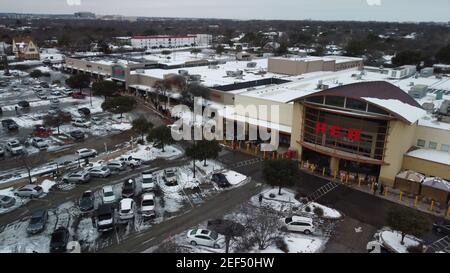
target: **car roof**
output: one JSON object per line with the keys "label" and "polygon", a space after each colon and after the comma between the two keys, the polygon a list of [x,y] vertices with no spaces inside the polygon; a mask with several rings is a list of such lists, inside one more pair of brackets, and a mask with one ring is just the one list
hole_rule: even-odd
{"label": "car roof", "polygon": [[97,212],[98,214],[111,213],[113,209],[112,205],[110,204],[101,204],[98,208]]}
{"label": "car roof", "polygon": [[27,184],[29,185],[26,185],[20,188],[22,189],[27,188],[31,189],[35,189],[37,187],[41,188],[37,185]]}
{"label": "car roof", "polygon": [[154,194],[152,193],[147,193],[142,196],[142,200],[153,200],[154,198]]}
{"label": "car roof", "polygon": [[103,187],[103,191],[113,191],[113,187],[109,185]]}
{"label": "car roof", "polygon": [[120,205],[121,209],[131,209],[131,205],[134,201],[133,199],[129,198],[125,198],[120,201]]}
{"label": "car roof", "polygon": [[210,235],[211,233],[211,231],[206,229],[197,229],[196,234],[197,235]]}
{"label": "car roof", "polygon": [[312,223],[313,221],[313,219],[311,218],[299,216],[293,216],[291,217],[293,221],[300,222]]}

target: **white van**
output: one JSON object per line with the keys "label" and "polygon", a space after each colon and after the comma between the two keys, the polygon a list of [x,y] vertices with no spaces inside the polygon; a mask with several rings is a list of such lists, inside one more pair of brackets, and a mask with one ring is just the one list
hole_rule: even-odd
{"label": "white van", "polygon": [[305,233],[306,234],[310,234],[315,232],[315,227],[312,218],[297,216],[293,216],[291,217],[283,218],[282,221],[283,226],[282,229],[286,231],[301,232]]}

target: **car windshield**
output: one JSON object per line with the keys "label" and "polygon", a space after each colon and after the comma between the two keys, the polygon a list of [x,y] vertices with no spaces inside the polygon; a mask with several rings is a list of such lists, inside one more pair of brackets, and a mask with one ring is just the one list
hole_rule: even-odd
{"label": "car windshield", "polygon": [[3,196],[1,199],[1,201],[5,202],[9,201],[10,197],[6,196]]}
{"label": "car windshield", "polygon": [[30,220],[30,224],[33,225],[39,223],[41,221],[41,217],[32,217]]}
{"label": "car windshield", "polygon": [[20,144],[16,143],[12,143],[10,146],[13,148],[21,147],[20,146]]}
{"label": "car windshield", "polygon": [[210,235],[211,238],[215,240],[218,238],[218,233],[213,231],[212,231]]}
{"label": "car windshield", "polygon": [[105,197],[109,197],[114,195],[115,194],[111,191],[105,191],[104,194]]}
{"label": "car windshield", "polygon": [[143,179],[142,183],[146,184],[147,183],[153,183],[153,178],[143,178]]}
{"label": "car windshield", "polygon": [[111,214],[102,214],[98,215],[99,222],[100,221],[107,220],[111,219]]}
{"label": "car windshield", "polygon": [[168,177],[172,177],[175,176],[175,173],[172,171],[168,172],[166,172],[166,176]]}
{"label": "car windshield", "polygon": [[52,241],[56,241],[58,242],[63,240],[64,236],[64,232],[62,231],[58,231],[52,234]]}
{"label": "car windshield", "polygon": [[285,219],[285,223],[287,224],[291,222],[292,222],[292,217],[289,217]]}
{"label": "car windshield", "polygon": [[144,200],[142,203],[143,206],[153,206],[154,205],[154,201],[152,200]]}
{"label": "car windshield", "polygon": [[124,213],[129,213],[130,211],[130,209],[122,209],[121,212]]}

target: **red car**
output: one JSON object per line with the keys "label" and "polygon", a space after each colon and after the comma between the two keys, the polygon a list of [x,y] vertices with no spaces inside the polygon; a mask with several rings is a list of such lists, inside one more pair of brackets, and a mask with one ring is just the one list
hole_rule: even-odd
{"label": "red car", "polygon": [[83,99],[87,96],[81,92],[75,92],[72,94],[72,98],[79,99]]}
{"label": "red car", "polygon": [[32,135],[36,137],[40,137],[43,138],[48,137],[52,135],[52,130],[44,127],[45,126],[40,125],[36,125],[33,130]]}

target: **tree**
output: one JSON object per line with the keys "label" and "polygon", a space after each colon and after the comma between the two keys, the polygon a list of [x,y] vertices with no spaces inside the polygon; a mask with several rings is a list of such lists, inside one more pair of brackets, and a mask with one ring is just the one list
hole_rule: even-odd
{"label": "tree", "polygon": [[171,135],[171,131],[170,128],[165,125],[162,125],[155,128],[151,129],[147,137],[147,141],[155,142],[155,146],[162,149],[163,153],[164,151],[165,145],[167,145],[173,143],[174,141]]}
{"label": "tree", "polygon": [[190,51],[191,53],[192,54],[193,54],[197,57],[198,54],[202,52],[202,50],[198,48],[194,48]]}
{"label": "tree", "polygon": [[222,45],[219,45],[215,48],[216,54],[221,55],[224,53],[225,49]]}
{"label": "tree", "polygon": [[291,186],[294,184],[296,177],[298,173],[298,168],[296,162],[288,159],[279,159],[275,160],[269,160],[264,162],[263,173],[266,183],[272,186],[279,186],[279,195],[281,195],[281,188],[284,186]]}
{"label": "tree", "polygon": [[97,81],[99,82],[94,82],[92,85],[92,89],[94,96],[104,96],[105,98],[108,97],[112,96],[117,92],[118,88],[117,84],[112,81]]}
{"label": "tree", "polygon": [[361,56],[365,53],[366,46],[364,42],[362,41],[354,40],[350,40],[345,47],[345,51],[348,56],[360,57]]}
{"label": "tree", "polygon": [[287,42],[285,42],[283,41],[277,49],[274,49],[274,51],[275,55],[279,56],[284,55],[288,53],[288,46]]}
{"label": "tree", "polygon": [[51,127],[56,127],[59,135],[60,131],[60,126],[67,123],[71,122],[72,118],[70,113],[66,112],[59,111],[56,115],[46,115],[43,120],[43,122],[44,126]]}
{"label": "tree", "polygon": [[251,241],[256,242],[260,251],[265,249],[281,237],[281,233],[280,229],[281,225],[277,214],[274,210],[269,208],[265,208],[249,207],[247,212],[244,217],[245,226],[251,238],[250,242]]}
{"label": "tree", "polygon": [[198,141],[198,143],[204,152],[200,154],[202,155],[204,162],[204,166],[206,166],[206,160],[209,159],[215,159],[218,157],[219,153],[222,149],[218,141],[216,140],[202,140]]}
{"label": "tree", "polygon": [[29,75],[33,78],[39,78],[43,76],[43,74],[41,70],[36,69],[32,71]]}
{"label": "tree", "polygon": [[120,114],[120,118],[122,118],[123,113],[129,112],[133,110],[135,107],[137,103],[135,98],[131,97],[120,96],[118,97],[109,97],[105,99],[101,106],[104,111],[107,111],[116,114]]}
{"label": "tree", "polygon": [[397,208],[392,208],[388,211],[387,218],[387,224],[394,230],[401,232],[401,244],[403,245],[406,234],[410,234],[420,238],[424,234],[429,231],[430,227],[430,223],[428,218],[411,209]]}
{"label": "tree", "polygon": [[392,64],[397,65],[395,66],[410,65],[417,65],[422,61],[423,57],[420,51],[405,50],[405,51],[398,52],[392,59]]}
{"label": "tree", "polygon": [[235,239],[237,237],[242,237],[245,233],[245,228],[242,224],[238,223],[240,219],[236,219],[236,221],[229,220],[225,219],[218,219],[209,221],[208,222],[207,228],[225,236],[225,245],[226,253],[230,253],[229,252],[230,241]]}
{"label": "tree", "polygon": [[206,151],[205,147],[201,145],[200,141],[196,142],[195,141],[192,145],[187,148],[186,148],[185,152],[186,156],[187,156],[193,160],[193,175],[194,179],[196,176],[195,160],[201,160],[205,157],[206,153]]}
{"label": "tree", "polygon": [[194,101],[195,97],[201,97],[205,99],[209,99],[210,95],[211,92],[209,88],[199,84],[190,84],[182,91],[181,96],[181,101],[186,105],[192,108],[193,108],[194,104]]}
{"label": "tree", "polygon": [[76,89],[80,89],[80,93],[81,92],[83,88],[88,88],[90,84],[90,77],[86,74],[76,74],[74,75],[73,75],[67,79],[66,80],[66,84],[71,88]]}
{"label": "tree", "polygon": [[447,64],[450,64],[450,44],[440,49],[436,55],[436,59],[440,62]]}
{"label": "tree", "polygon": [[140,117],[140,118],[133,120],[132,125],[132,129],[136,132],[142,135],[142,140],[144,140],[144,134],[150,130],[154,125],[146,119],[144,117]]}

